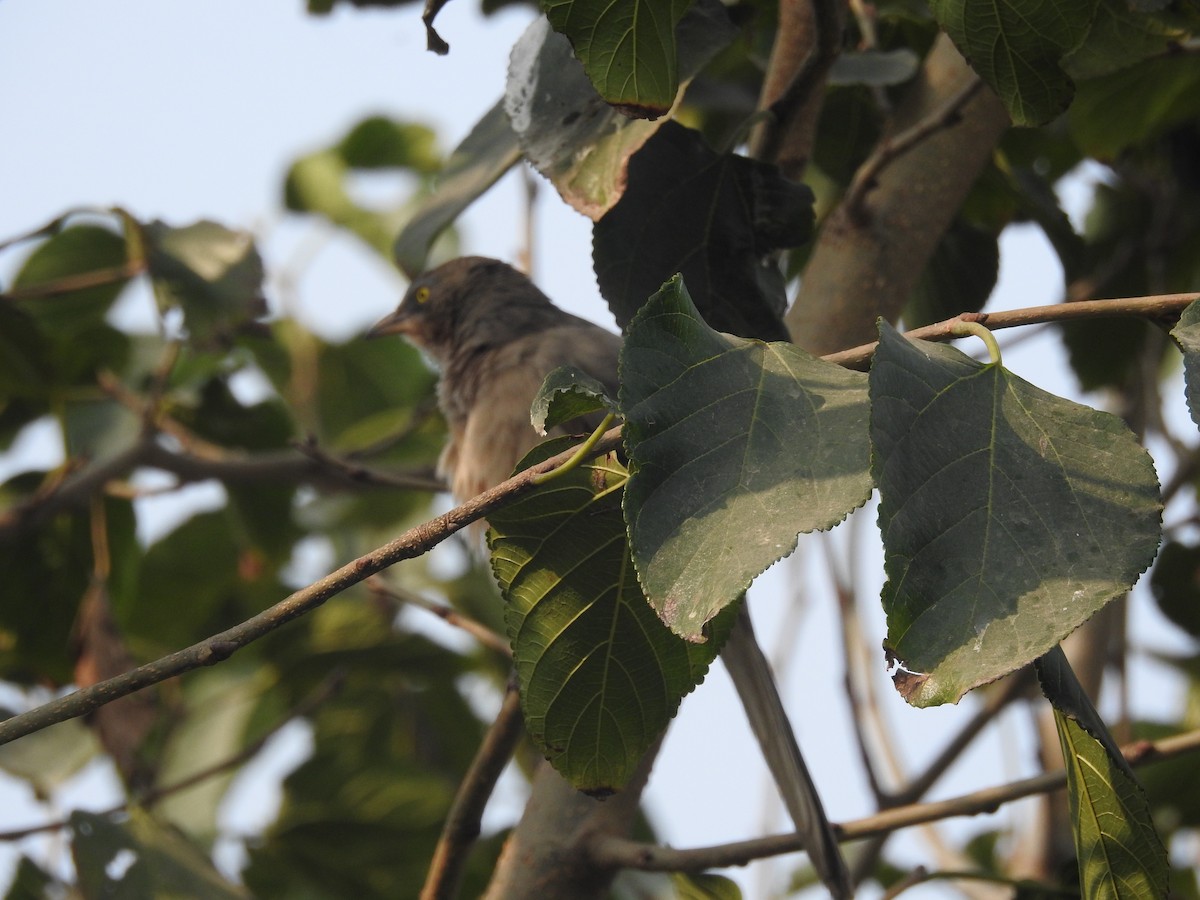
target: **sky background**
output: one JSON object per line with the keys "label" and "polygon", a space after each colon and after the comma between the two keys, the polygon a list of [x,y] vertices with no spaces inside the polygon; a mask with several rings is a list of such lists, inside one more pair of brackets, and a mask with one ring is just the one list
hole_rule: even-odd
{"label": "sky background", "polygon": [[[327,225],[281,212],[282,177],[293,158],[332,143],[363,116],[377,113],[434,126],[443,150],[450,150],[502,93],[509,49],[534,15],[524,8],[483,19],[474,0],[448,3],[437,22],[452,49],[448,58],[427,53],[418,4],[391,11],[342,10],[323,19],[305,15],[302,0],[56,0],[5,0],[0,12],[0,241],[40,226],[71,207],[121,205],[138,217],[182,225],[204,217],[257,233],[270,278],[267,295],[276,313],[291,313],[327,338],[348,338],[394,307],[405,285],[400,274]],[[832,819],[843,820],[871,812],[844,709],[841,655],[820,539],[804,538],[796,555],[759,580],[752,605],[764,645],[775,655],[799,737]],[[707,682],[685,702],[655,769],[647,801],[666,841],[678,847],[739,840],[783,825],[725,674],[717,666]],[[533,276],[552,298],[577,313],[612,328],[590,268],[590,223],[560,202],[551,186],[538,178]],[[1028,774],[1033,754],[1024,715],[1010,711],[999,728],[963,757],[932,794],[947,797]],[[990,308],[1011,308],[1058,301],[1062,271],[1039,233],[1025,227],[1007,232],[1002,245],[1002,279]],[[460,220],[463,251],[514,260],[521,247],[524,179],[512,172]],[[883,712],[905,759],[914,770],[966,721],[974,701],[935,710],[912,710],[891,689],[878,656]],[[305,753],[304,729],[290,728],[258,769],[239,780],[224,815],[231,834],[243,834],[271,820],[275,781]],[[0,783],[0,828],[33,824],[78,805],[98,809],[116,797],[108,772],[94,765],[50,806],[39,805],[12,781]],[[837,532],[838,555],[855,534],[862,544],[859,578],[871,648],[879,648],[885,624],[876,602],[882,579],[873,505]],[[1048,330],[1005,353],[1005,365],[1040,386],[1066,396],[1079,395],[1055,338]],[[1152,664],[1133,669],[1132,689],[1142,711],[1172,715],[1179,692]],[[0,476],[53,459],[58,450],[48,429],[35,429],[0,461]],[[1173,636],[1143,595],[1133,606],[1132,634],[1143,645],[1170,647]],[[158,503],[145,538],[166,530],[191,508],[220,502],[220,490],[201,486],[188,491],[190,507]],[[795,864],[791,858],[732,873],[754,896]],[[123,322],[153,326],[149,292],[128,292],[118,313]],[[953,835],[1020,821],[1021,803],[996,815],[943,826]],[[488,822],[499,827],[519,809],[520,787],[509,781],[489,811]],[[926,858],[916,836],[897,837],[892,856],[911,862]],[[21,847],[65,858],[65,842],[41,838]],[[1085,208],[1086,178],[1068,185],[1071,212]],[[6,883],[18,848],[0,846],[0,884]],[[236,839],[220,848],[221,863],[235,870],[239,856]],[[10,274],[16,259],[0,255],[0,280]]]}

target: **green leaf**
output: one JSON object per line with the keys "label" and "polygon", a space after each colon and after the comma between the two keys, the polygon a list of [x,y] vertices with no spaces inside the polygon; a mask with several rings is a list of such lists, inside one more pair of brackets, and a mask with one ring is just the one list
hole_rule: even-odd
{"label": "green leaf", "polygon": [[1200,300],[1189,305],[1183,312],[1177,325],[1172,329],[1171,334],[1182,349],[1185,384],[1185,394],[1192,421],[1200,427]]}
{"label": "green leaf", "polygon": [[425,271],[430,249],[438,235],[521,158],[520,148],[501,101],[491,108],[452,152],[437,177],[434,190],[419,201],[392,245],[392,254],[398,266],[411,278]]}
{"label": "green leaf", "polygon": [[435,173],[441,167],[441,157],[437,150],[435,132],[425,125],[400,121],[381,116],[370,116],[353,126],[338,146],[341,157],[349,167],[359,169],[407,168],[426,175]]}
{"label": "green leaf", "polygon": [[1101,0],[1010,0],[1001,4],[985,0],[931,0],[930,7],[938,22],[973,68],[999,95],[1016,125],[1037,125],[1053,119],[1068,107],[1074,92],[1073,83],[1062,67],[1062,60],[1084,42]]}
{"label": "green leaf", "polygon": [[976,226],[958,217],[943,235],[904,311],[904,327],[914,328],[944,320],[964,312],[974,312],[983,308],[995,285],[999,267],[999,246],[996,232]]}
{"label": "green leaf", "polygon": [[1159,539],[1160,501],[1152,460],[1119,418],[1046,393],[995,364],[979,364],[953,348],[903,339],[890,325],[880,323],[881,340],[870,375],[873,469],[880,492],[879,526],[883,536],[887,579],[881,598],[889,621],[886,647],[902,667],[893,677],[906,700],[920,706],[957,701],[966,691],[1004,675],[1042,655],[1114,597],[1127,590],[1152,561]]}
{"label": "green leaf", "polygon": [[90,729],[80,719],[70,719],[33,733],[19,740],[0,746],[0,769],[28,783],[39,798],[49,797],[101,751]]}
{"label": "green leaf", "polygon": [[920,58],[909,47],[886,51],[874,50],[841,53],[834,62],[829,72],[828,83],[833,86],[864,85],[875,87],[888,87],[904,83],[914,76],[920,65]]}
{"label": "green leaf", "polygon": [[[566,38],[552,31],[544,18],[533,22],[514,47],[503,105],[519,140],[522,153],[539,172],[552,181],[566,203],[593,220],[599,220],[619,200],[625,190],[629,160],[659,127],[658,123],[622,116],[605,103],[588,79]],[[720,0],[696,0],[675,29],[679,45],[679,70],[681,79],[690,79],[738,34]]]}
{"label": "green leaf", "polygon": [[[80,225],[68,228],[40,244],[27,259],[13,282],[14,293],[61,284],[61,280],[74,276],[84,276],[119,268],[128,261],[125,238],[110,229],[96,225]],[[95,286],[69,291],[56,290],[53,295],[18,301],[17,306],[33,318],[43,333],[65,337],[75,336],[85,329],[100,324],[112,304],[128,282],[128,276],[113,275]]]}
{"label": "green leaf", "polygon": [[[675,713],[682,698],[702,680],[733,619],[725,617],[714,628],[714,639],[702,645],[689,644],[667,630],[645,600],[630,560],[619,498],[628,474],[611,453],[553,479],[517,503],[491,515],[488,538],[494,571],[506,603],[506,626],[512,642],[527,730],[545,756],[576,788],[601,796],[621,788]],[[570,445],[568,438],[543,443],[519,464],[521,469]]]}
{"label": "green leaf", "polygon": [[673,104],[678,88],[675,27],[692,0],[540,0],[541,6],[554,29],[566,35],[598,93],[610,104],[632,117],[653,119],[665,114]]}
{"label": "green leaf", "polygon": [[1156,559],[1150,582],[1151,591],[1162,613],[1175,624],[1195,638],[1200,638],[1200,546],[1186,545],[1172,540],[1164,546]]}
{"label": "green leaf", "polygon": [[795,548],[799,533],[832,527],[870,495],[866,377],[820,360],[789,344],[742,340],[712,331],[700,318],[681,279],[676,277],[648,301],[631,325],[621,355],[621,407],[627,421],[625,432],[632,472],[624,501],[632,551],[643,587],[658,613],[674,632],[691,640],[702,640],[704,624],[738,597],[756,576]]}
{"label": "green leaf", "polygon": [[704,319],[717,330],[768,340],[785,340],[789,337],[780,319],[786,305],[783,276],[770,256],[777,249],[795,246],[807,239],[813,223],[812,193],[807,187],[785,180],[774,167],[731,154],[717,154],[707,147],[697,132],[668,121],[629,163],[629,187],[619,203],[593,227],[594,264],[600,288],[622,329],[641,306],[672,274],[682,274]]}
{"label": "green leaf", "polygon": [[1080,876],[1082,896],[1087,900],[1141,900],[1167,897],[1169,872],[1166,853],[1154,828],[1145,794],[1137,783],[1116,763],[1101,744],[1072,719],[1055,708],[1055,721],[1067,771],[1067,783]]}
{"label": "green leaf", "polygon": [[742,900],[742,894],[736,882],[722,875],[703,873],[671,873],[671,885],[677,900]]}
{"label": "green leaf", "polygon": [[602,383],[575,367],[563,366],[551,372],[546,378],[534,399],[531,410],[531,422],[539,434],[546,434],[546,429],[598,411],[616,412],[616,403]]}
{"label": "green leaf", "polygon": [[135,807],[128,812],[129,821],[118,824],[103,816],[79,810],[71,814],[72,852],[83,895],[89,897],[147,898],[152,897],[203,897],[215,900],[247,900],[245,889],[225,881],[202,852],[172,829],[158,823],[147,813]]}
{"label": "green leaf", "polygon": [[27,856],[21,856],[13,878],[4,900],[42,900],[47,897],[66,894],[68,889],[54,879]]}
{"label": "green leaf", "polygon": [[217,338],[229,337],[244,324],[265,314],[266,306],[262,293],[264,276],[263,263],[250,233],[231,230],[211,221],[201,221],[178,229],[156,221],[143,227],[150,272],[160,304],[164,307],[177,307],[182,310],[185,325],[193,341],[205,344]]}

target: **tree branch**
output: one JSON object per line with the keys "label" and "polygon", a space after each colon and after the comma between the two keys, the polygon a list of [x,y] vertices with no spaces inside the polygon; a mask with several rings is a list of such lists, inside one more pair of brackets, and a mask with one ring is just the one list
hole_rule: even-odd
{"label": "tree branch", "polygon": [[468,854],[480,832],[482,815],[498,779],[524,732],[519,693],[514,682],[510,682],[500,711],[484,739],[457,792],[433,855],[427,879],[420,895],[421,900],[450,900],[457,896]]}
{"label": "tree branch", "polygon": [[[967,313],[904,333],[906,338],[934,341],[945,341],[960,337],[954,333],[955,324],[963,321],[976,322],[994,330],[1034,324],[1086,319],[1130,317],[1173,322],[1188,305],[1200,299],[1200,292],[1141,297],[1078,301],[990,313]],[[873,341],[853,348],[824,355],[823,359],[848,368],[866,370],[879,342]]]}
{"label": "tree branch", "polygon": [[[758,839],[701,848],[676,849],[613,837],[598,837],[590,849],[592,859],[603,866],[651,871],[696,871],[716,867],[741,866],[758,859],[804,850],[801,842],[795,834],[781,834]],[[1062,788],[1066,783],[1066,772],[1062,769],[945,800],[897,807],[834,827],[843,842],[885,834],[905,828],[956,817],[989,813],[1012,801]],[[1140,766],[1200,751],[1200,728],[1186,733],[1157,741],[1141,741],[1121,749],[1131,765]]]}
{"label": "tree branch", "polygon": [[[536,475],[550,471],[569,460],[575,452],[574,447],[522,472],[444,514],[405,532],[402,536],[349,563],[239,625],[155,661],[0,722],[0,745],[62,721],[84,715],[118,698],[192,670],[220,662],[239,649],[321,606],[325,601],[400,560],[418,557],[456,532],[533,490]],[[617,448],[621,443],[621,427],[608,431],[593,450],[597,456]]]}

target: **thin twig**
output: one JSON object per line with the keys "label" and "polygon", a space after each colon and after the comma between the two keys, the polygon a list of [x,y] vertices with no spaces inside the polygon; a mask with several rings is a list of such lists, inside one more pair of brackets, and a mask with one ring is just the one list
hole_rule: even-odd
{"label": "thin twig", "polygon": [[[698,871],[703,869],[745,865],[755,860],[804,850],[803,843],[796,834],[782,834],[745,841],[699,848],[677,849],[608,836],[598,837],[589,851],[589,857],[598,865],[614,868],[629,868],[647,871]],[[1066,771],[1062,769],[941,801],[901,806],[834,826],[839,840],[843,842],[875,836],[914,826],[961,816],[970,816],[993,812],[1004,804],[1026,797],[1062,789],[1066,783]],[[1131,765],[1137,766],[1170,759],[1200,750],[1200,728],[1186,733],[1154,742],[1144,741],[1123,748],[1123,753]]]}
{"label": "thin twig", "polygon": [[457,792],[433,855],[427,878],[420,895],[421,900],[446,900],[456,897],[470,849],[481,832],[481,818],[499,777],[514,751],[523,733],[519,694],[514,683],[510,682],[501,710],[486,735]]}
{"label": "thin twig", "polygon": [[[419,557],[461,529],[527,494],[535,487],[533,480],[540,473],[550,471],[572,458],[576,448],[571,448],[524,471],[447,512],[408,531],[395,540],[347,564],[238,625],[119,676],[101,682],[0,722],[0,745],[62,721],[84,715],[116,699],[197,668],[222,661],[241,648],[322,605],[328,599],[402,559]],[[593,449],[597,456],[621,446],[621,428],[613,428]]]}
{"label": "thin twig", "polygon": [[371,577],[367,582],[370,589],[377,594],[401,605],[413,605],[430,612],[449,624],[465,631],[487,648],[510,659],[512,658],[512,650],[508,641],[503,637],[481,623],[460,613],[451,607],[431,600],[414,591],[387,584],[380,577]]}
{"label": "thin twig", "polygon": [[145,260],[130,260],[120,265],[64,276],[14,289],[0,295],[0,300],[15,301],[46,298],[95,287],[120,283],[144,273],[147,269]]}
{"label": "thin twig", "polygon": [[[1073,301],[1065,303],[1031,307],[1008,311],[967,313],[904,333],[907,338],[934,341],[946,341],[957,337],[953,332],[956,323],[963,321],[978,322],[993,330],[1040,323],[1118,317],[1146,318],[1170,321],[1191,303],[1200,300],[1200,293],[1193,292],[1139,297]],[[822,359],[853,369],[866,369],[879,342],[871,342],[853,348],[825,355]]]}

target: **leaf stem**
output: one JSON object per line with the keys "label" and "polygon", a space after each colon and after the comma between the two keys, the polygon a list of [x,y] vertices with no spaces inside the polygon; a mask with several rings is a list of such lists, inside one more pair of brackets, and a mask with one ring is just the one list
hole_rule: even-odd
{"label": "leaf stem", "polygon": [[951,329],[952,334],[961,337],[973,335],[983,340],[988,350],[991,364],[1001,364],[1001,352],[997,341],[992,332],[978,322],[960,319],[955,322]]}
{"label": "leaf stem", "polygon": [[590,457],[590,451],[605,433],[615,419],[615,413],[609,412],[593,433],[580,445],[570,459],[560,466],[549,471],[541,473],[533,477],[532,484],[540,485],[568,472],[575,468]]}

